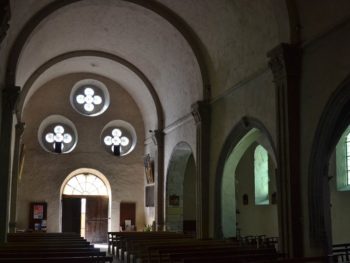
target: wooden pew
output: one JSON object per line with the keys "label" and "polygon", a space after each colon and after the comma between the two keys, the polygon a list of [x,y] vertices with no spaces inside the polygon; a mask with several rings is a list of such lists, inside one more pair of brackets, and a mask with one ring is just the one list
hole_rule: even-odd
{"label": "wooden pew", "polygon": [[110,260],[106,261],[106,257],[56,257],[52,258],[0,258],[0,263],[9,263],[58,263],[98,263],[113,262]]}
{"label": "wooden pew", "polygon": [[124,253],[126,250],[128,245],[126,245],[132,241],[130,240],[151,239],[158,239],[181,238],[192,238],[191,236],[173,232],[109,232],[108,235],[108,252],[119,257],[123,257]]}
{"label": "wooden pew", "polygon": [[90,250],[92,251],[76,252],[65,252],[59,251],[61,252],[35,251],[4,251],[0,252],[0,258],[34,258],[38,257],[42,258],[63,257],[76,257],[97,256],[106,256],[106,253],[98,250]]}
{"label": "wooden pew", "polygon": [[60,262],[64,263],[75,262],[93,262],[97,263],[112,262],[114,258],[107,256],[105,252],[100,252],[100,250],[93,247],[89,242],[75,234],[53,233],[49,234],[45,233],[20,233],[16,234],[8,234],[8,242],[0,246],[0,262],[19,262],[17,263],[26,262]]}
{"label": "wooden pew", "polygon": [[344,243],[340,244],[334,244],[332,247],[333,262],[350,262],[350,243]]}
{"label": "wooden pew", "polygon": [[[246,247],[224,246],[218,246],[198,247],[194,246],[193,249],[185,248],[187,249],[181,248],[169,249],[163,250],[159,250],[159,262],[172,262],[175,258],[180,258],[189,256],[192,257],[205,257],[209,255],[221,256],[223,255],[227,256],[250,255],[268,255],[274,258],[278,258],[275,250],[271,248],[258,248],[260,249]],[[152,263],[153,261],[147,261]]]}
{"label": "wooden pew", "polygon": [[121,249],[121,255],[125,256],[124,257],[123,259],[127,262],[130,254],[134,254],[141,249],[144,245],[148,245],[156,243],[157,244],[183,243],[195,240],[191,237],[185,237],[182,235],[174,235],[166,236],[168,235],[165,235],[161,236],[151,236],[141,237],[143,236],[126,238],[122,240]]}
{"label": "wooden pew", "polygon": [[[118,246],[120,241],[127,238],[146,237],[151,237],[160,236],[158,237],[167,236],[177,236],[181,235],[183,236],[190,237],[192,236],[173,232],[158,231],[156,232],[108,232],[108,252],[111,252],[116,246]],[[112,254],[116,254],[113,251],[112,251]]]}

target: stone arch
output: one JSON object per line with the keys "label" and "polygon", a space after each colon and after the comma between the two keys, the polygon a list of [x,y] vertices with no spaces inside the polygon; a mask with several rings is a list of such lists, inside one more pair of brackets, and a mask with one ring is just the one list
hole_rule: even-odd
{"label": "stone arch", "polygon": [[[228,229],[224,229],[223,222],[230,220],[231,217],[235,217],[234,205],[231,210],[227,211],[225,215],[223,211],[225,201],[222,196],[224,190],[223,187],[224,182],[227,189],[234,193],[234,188],[228,189],[230,186],[233,187],[235,186],[226,182],[224,174],[229,172],[236,167],[240,159],[247,148],[261,135],[266,138],[267,142],[263,142],[264,146],[276,164],[276,150],[271,136],[265,125],[255,118],[243,117],[230,132],[226,139],[221,151],[218,162],[215,185],[215,215],[214,220],[215,224],[214,235],[219,238],[223,238],[226,231],[226,235],[235,232],[235,227]],[[226,167],[227,161],[232,164],[230,168]]]}
{"label": "stone arch", "polygon": [[344,131],[350,123],[350,113],[348,109],[350,108],[350,76],[343,81],[331,96],[324,109],[318,123],[315,133],[310,156],[308,185],[309,213],[310,240],[313,245],[323,248],[326,253],[330,252],[332,247],[331,219],[330,206],[330,197],[328,179],[329,160],[339,139]]}
{"label": "stone arch", "polygon": [[26,102],[27,96],[29,93],[32,86],[39,77],[47,70],[60,62],[64,61],[70,58],[75,58],[79,57],[90,56],[104,58],[108,59],[124,66],[130,70],[143,82],[152,98],[155,105],[158,125],[158,129],[163,129],[164,123],[164,115],[162,106],[159,98],[151,82],[150,81],[141,70],[131,63],[124,59],[119,56],[111,54],[106,52],[93,50],[81,50],[79,51],[74,51],[59,55],[51,59],[39,67],[29,78],[24,85],[20,94],[19,100],[18,100],[16,112],[17,112],[17,117],[20,121]]}
{"label": "stone arch", "polygon": [[185,142],[179,142],[174,148],[172,153],[167,171],[166,182],[166,225],[169,231],[186,231],[186,227],[183,223],[187,220],[195,221],[196,216],[195,213],[196,209],[195,182],[196,178],[195,165],[192,148]]}
{"label": "stone arch", "polygon": [[[208,99],[210,94],[210,83],[208,69],[204,59],[206,54],[203,54],[205,49],[203,48],[199,38],[187,23],[171,10],[159,3],[140,0],[124,0],[125,2],[129,2],[141,6],[154,12],[160,16],[173,26],[179,31],[187,42],[195,56],[199,65],[203,83],[203,89],[204,99]],[[26,42],[37,27],[43,20],[52,14],[57,10],[71,4],[78,2],[83,0],[63,0],[59,1],[55,1],[49,4],[37,12],[25,25],[15,40],[8,57],[7,65],[6,84],[10,86],[15,86],[16,72],[21,53],[24,47]]]}

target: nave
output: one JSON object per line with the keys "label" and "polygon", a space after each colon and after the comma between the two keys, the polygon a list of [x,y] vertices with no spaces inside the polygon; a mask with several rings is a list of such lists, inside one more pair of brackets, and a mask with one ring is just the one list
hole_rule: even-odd
{"label": "nave", "polygon": [[[350,220],[349,198],[350,188],[350,62],[350,2],[345,0],[9,0],[0,0],[0,248],[6,250],[29,250],[24,253],[29,258],[47,254],[46,247],[58,245],[57,250],[76,243],[83,246],[102,246],[100,251],[92,249],[106,261],[154,261],[167,249],[164,261],[229,261],[334,262],[349,262]],[[30,247],[27,241],[12,239],[22,235],[30,240]],[[67,233],[72,234],[72,240],[67,240]]]}

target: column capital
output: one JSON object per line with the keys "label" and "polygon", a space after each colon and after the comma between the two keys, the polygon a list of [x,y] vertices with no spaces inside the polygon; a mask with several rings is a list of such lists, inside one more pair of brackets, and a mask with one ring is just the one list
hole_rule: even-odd
{"label": "column capital", "polygon": [[284,81],[290,76],[296,76],[300,75],[300,70],[301,50],[298,46],[282,43],[270,51],[267,55],[269,59],[269,66],[273,74],[274,80],[276,82]]}
{"label": "column capital", "polygon": [[13,87],[6,87],[2,92],[3,97],[2,100],[5,106],[11,109],[11,111],[15,111],[15,106],[20,93],[20,87],[16,86],[11,86]]}
{"label": "column capital", "polygon": [[163,144],[165,134],[164,133],[164,132],[157,129],[152,131],[151,130],[152,135],[152,139],[155,145],[159,145],[158,146]]}
{"label": "column capital", "polygon": [[210,116],[210,103],[209,105],[208,101],[197,101],[196,103],[192,104],[191,108],[192,112],[191,110],[192,115],[194,118],[196,125],[200,125],[203,121],[208,121]]}

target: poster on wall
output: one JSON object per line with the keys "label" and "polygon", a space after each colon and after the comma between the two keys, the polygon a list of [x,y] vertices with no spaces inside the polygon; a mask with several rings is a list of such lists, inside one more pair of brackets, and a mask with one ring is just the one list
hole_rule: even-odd
{"label": "poster on wall", "polygon": [[44,217],[44,209],[43,205],[34,205],[33,210],[33,219],[43,219]]}

